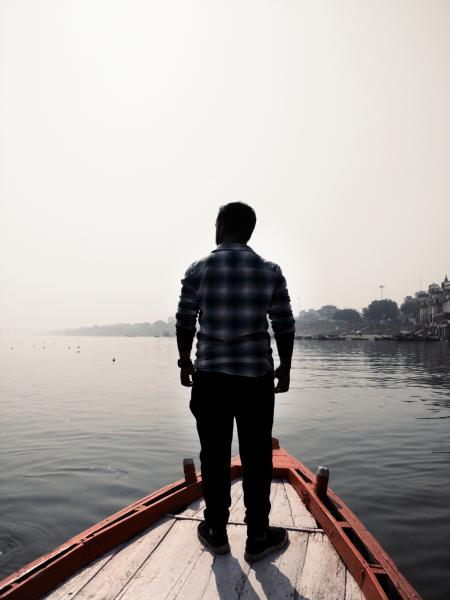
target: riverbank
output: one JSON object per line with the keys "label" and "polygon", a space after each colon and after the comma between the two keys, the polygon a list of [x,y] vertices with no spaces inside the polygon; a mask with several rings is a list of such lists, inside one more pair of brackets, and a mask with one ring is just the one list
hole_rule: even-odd
{"label": "riverbank", "polygon": [[374,341],[411,342],[450,342],[447,340],[431,335],[421,335],[417,334],[400,332],[399,334],[387,335],[364,334],[358,335],[340,335],[332,334],[326,335],[322,334],[310,335],[296,335],[295,339],[301,340],[324,341]]}

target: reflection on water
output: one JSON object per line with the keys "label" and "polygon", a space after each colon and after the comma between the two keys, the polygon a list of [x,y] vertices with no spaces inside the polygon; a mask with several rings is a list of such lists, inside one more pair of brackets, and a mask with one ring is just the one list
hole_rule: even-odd
{"label": "reflection on water", "polygon": [[[83,529],[143,495],[180,477],[182,457],[194,456],[199,467],[197,433],[188,407],[190,390],[179,386],[175,340],[166,338],[74,338],[48,337],[0,338],[0,448],[2,468],[0,474],[0,577],[9,573]],[[450,433],[450,345],[443,343],[421,343],[318,341],[296,341],[290,393],[277,395],[274,433],[288,450],[314,469],[317,464],[327,464],[331,470],[331,485],[376,536],[425,599],[449,599],[450,585],[447,574],[450,557]],[[237,454],[237,440],[232,447]]]}

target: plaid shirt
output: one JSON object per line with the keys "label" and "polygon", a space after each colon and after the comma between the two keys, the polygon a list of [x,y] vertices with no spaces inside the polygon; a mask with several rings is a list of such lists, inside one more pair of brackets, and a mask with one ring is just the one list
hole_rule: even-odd
{"label": "plaid shirt", "polygon": [[275,336],[295,333],[295,324],[285,279],[279,266],[275,263],[267,261],[253,251],[248,245],[241,243],[222,243],[207,256],[191,264],[181,281],[182,287],[176,315],[176,327],[195,332],[197,317],[199,322],[195,365],[196,369],[255,377],[273,371],[274,367],[267,316],[269,316]]}

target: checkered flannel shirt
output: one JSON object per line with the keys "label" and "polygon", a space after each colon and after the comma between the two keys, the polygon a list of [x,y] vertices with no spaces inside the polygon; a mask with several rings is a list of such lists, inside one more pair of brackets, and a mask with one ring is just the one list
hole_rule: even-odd
{"label": "checkered flannel shirt", "polygon": [[278,336],[294,336],[295,324],[285,278],[279,266],[262,258],[245,243],[221,243],[206,257],[194,262],[188,267],[182,280],[182,287],[176,314],[177,331],[188,330],[195,336],[197,317],[198,323],[196,357],[194,364],[196,369],[200,370],[255,377],[273,371],[274,367],[267,316],[269,316],[274,334],[278,344]]}

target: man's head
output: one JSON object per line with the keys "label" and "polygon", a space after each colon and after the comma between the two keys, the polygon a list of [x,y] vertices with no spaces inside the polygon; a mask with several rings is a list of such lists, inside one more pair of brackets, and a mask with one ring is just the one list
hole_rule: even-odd
{"label": "man's head", "polygon": [[240,202],[233,202],[220,207],[216,222],[216,244],[220,244],[224,242],[234,242],[247,243],[251,236],[255,227],[256,221],[256,215],[254,210],[247,204]]}

